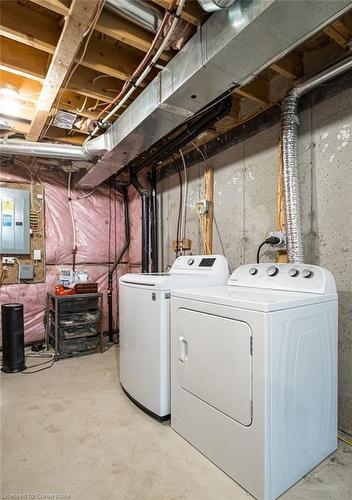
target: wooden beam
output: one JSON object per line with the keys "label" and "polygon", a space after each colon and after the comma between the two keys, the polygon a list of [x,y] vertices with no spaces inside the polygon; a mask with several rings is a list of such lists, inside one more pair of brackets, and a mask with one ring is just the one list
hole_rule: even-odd
{"label": "wooden beam", "polygon": [[348,47],[349,42],[349,38],[346,38],[344,34],[341,33],[336,24],[332,23],[333,24],[329,25],[323,30],[326,35],[337,44],[341,47],[344,48]]}
{"label": "wooden beam", "polygon": [[69,8],[62,2],[59,0],[30,0],[34,3],[63,16],[67,16],[69,12]]}
{"label": "wooden beam", "polygon": [[258,77],[246,85],[235,90],[236,94],[246,97],[252,100],[261,104],[269,104],[269,89],[267,80],[260,77]]}
{"label": "wooden beam", "polygon": [[98,2],[95,0],[90,1],[84,0],[73,0],[70,10],[68,14],[57,46],[44,82],[42,90],[37,103],[36,111],[27,139],[33,141],[38,140],[60,89],[68,75],[71,67],[81,43],[83,35],[88,28],[91,22]]}
{"label": "wooden beam", "polygon": [[214,169],[210,167],[207,167],[204,173],[204,187],[205,199],[207,203],[207,211],[204,217],[204,226],[205,252],[207,255],[212,254],[213,246],[213,205],[214,183]]}
{"label": "wooden beam", "polygon": [[28,122],[22,121],[18,119],[9,118],[5,115],[0,114],[0,117],[4,116],[11,126],[15,128],[16,132],[25,135],[28,133],[30,127],[30,123]]}
{"label": "wooden beam", "polygon": [[[153,35],[131,22],[111,12],[104,10],[101,15],[95,27],[95,30],[138,49],[144,52],[148,51],[153,39]],[[55,12],[64,16],[68,16],[68,9],[63,3],[58,0],[30,0],[33,2]],[[173,55],[166,52],[161,56],[160,60],[169,61]]]}
{"label": "wooden beam", "polygon": [[302,56],[299,54],[292,53],[278,61],[270,66],[272,70],[290,80],[294,80],[302,76],[303,70]]}
{"label": "wooden beam", "polygon": [[0,37],[1,51],[1,57],[0,68],[12,73],[32,79],[41,82],[44,80],[48,64],[48,59],[50,56],[46,53],[7,38]]}
{"label": "wooden beam", "polygon": [[83,143],[87,138],[86,134],[81,134],[79,131],[74,133],[73,135],[68,135],[68,130],[55,127],[51,126],[45,134],[45,138],[66,143],[79,145]]}
{"label": "wooden beam", "polygon": [[[54,54],[59,37],[60,30],[58,29],[57,22],[49,17],[43,15],[12,1],[5,1],[2,7],[2,14],[0,20],[0,34],[10,39],[51,54]],[[110,43],[101,40],[93,36],[88,46],[85,56],[81,62],[81,65],[125,81],[129,79],[134,71],[141,61],[142,56],[131,50],[126,50],[127,46],[121,43],[117,47]],[[75,57],[75,63],[79,59]]]}
{"label": "wooden beam", "polygon": [[21,99],[27,102],[36,103],[41,90],[42,85],[38,81],[30,80],[26,78],[7,71],[1,70],[0,73],[0,80],[2,85],[8,85],[12,86],[17,90],[20,95]]}
{"label": "wooden beam", "polygon": [[6,0],[1,2],[0,31],[0,35],[52,54],[54,53],[56,45],[60,36],[60,28],[55,20],[51,18],[17,3],[12,0]]}

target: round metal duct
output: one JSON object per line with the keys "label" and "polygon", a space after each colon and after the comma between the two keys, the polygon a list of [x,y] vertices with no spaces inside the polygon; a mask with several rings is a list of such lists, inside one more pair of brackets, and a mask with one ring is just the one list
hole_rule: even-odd
{"label": "round metal duct", "polygon": [[155,34],[161,23],[162,17],[161,11],[156,7],[142,0],[106,0],[105,7],[109,10],[129,20],[143,28]]}
{"label": "round metal duct", "polygon": [[207,12],[212,12],[220,10],[226,8],[228,8],[234,4],[236,0],[198,0],[199,3],[203,10]]}

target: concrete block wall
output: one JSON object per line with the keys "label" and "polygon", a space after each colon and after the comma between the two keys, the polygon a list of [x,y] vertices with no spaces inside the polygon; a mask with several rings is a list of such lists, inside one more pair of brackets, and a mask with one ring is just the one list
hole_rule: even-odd
{"label": "concrete block wall", "polygon": [[[352,435],[352,111],[352,88],[303,111],[300,115],[299,165],[300,181],[301,214],[304,242],[305,261],[328,268],[335,275],[339,296],[339,426]],[[278,149],[280,129],[277,125],[209,159],[208,163],[215,168],[214,203],[214,253],[226,254],[232,270],[241,264],[255,261],[257,247],[277,225],[277,189]],[[171,242],[176,239],[176,233],[179,199],[179,180],[176,174],[158,184],[161,220],[161,265],[164,269],[173,263],[174,255],[171,249]],[[192,239],[192,253],[202,253],[200,229],[194,203],[203,197],[203,182],[204,162],[188,169],[187,228],[186,237]],[[275,261],[275,254],[268,251],[261,256],[263,261]]]}

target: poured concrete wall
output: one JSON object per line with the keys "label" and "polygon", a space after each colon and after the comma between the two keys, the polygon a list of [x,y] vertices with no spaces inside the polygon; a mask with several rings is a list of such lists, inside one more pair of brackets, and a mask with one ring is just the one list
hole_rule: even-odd
{"label": "poured concrete wall", "polygon": [[[304,240],[305,261],[328,268],[335,275],[339,296],[339,425],[346,431],[352,433],[352,135],[352,91],[351,89],[301,112],[300,119],[299,162],[301,194],[301,206]],[[229,261],[231,270],[241,264],[255,261],[257,247],[277,225],[277,185],[279,126],[275,126],[229,149],[210,159],[209,163],[215,170],[214,203],[215,220],[213,253],[224,253]],[[159,183],[161,220],[163,224],[161,232],[161,264],[163,268],[172,264],[174,257],[170,243],[176,239],[176,231],[179,200],[179,182],[176,174]],[[192,253],[202,253],[200,231],[195,206],[196,201],[202,198],[204,163],[188,168],[187,232],[186,237],[192,239]],[[261,258],[265,261],[275,261],[275,254],[268,252]]]}

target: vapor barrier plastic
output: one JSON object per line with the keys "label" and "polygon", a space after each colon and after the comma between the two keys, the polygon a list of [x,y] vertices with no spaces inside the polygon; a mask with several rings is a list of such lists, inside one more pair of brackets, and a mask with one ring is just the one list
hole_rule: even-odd
{"label": "vapor barrier plastic", "polygon": [[[44,316],[47,292],[53,290],[58,280],[60,266],[69,266],[72,262],[73,230],[67,193],[68,174],[61,171],[40,170],[39,179],[45,189],[46,253],[46,282],[37,284],[5,285],[0,288],[0,303],[21,301],[24,305],[25,327],[25,342],[27,343],[44,338]],[[117,192],[111,194],[112,199],[109,203],[109,186],[100,186],[88,197],[78,200],[73,200],[72,204],[76,228],[77,246],[76,271],[86,270],[90,281],[99,282],[99,292],[106,294],[107,289],[109,252],[109,226],[111,235],[110,254],[112,262],[124,244],[124,229],[122,196]],[[139,262],[140,244],[140,214],[138,194],[130,192],[131,210],[130,215],[132,234],[131,251],[136,260],[130,261],[135,264]],[[29,182],[28,175],[21,167],[15,166],[10,168],[1,168],[0,181]],[[114,291],[113,298],[114,326],[117,325],[118,303],[117,299],[118,277],[131,269],[138,271],[138,265],[129,266],[125,264],[118,267],[114,277]],[[104,296],[103,328],[106,332],[108,326],[107,311],[107,300]],[[87,194],[82,191],[72,191],[72,198],[77,198]],[[127,251],[123,262],[131,259]],[[110,211],[112,222],[110,227]]]}

